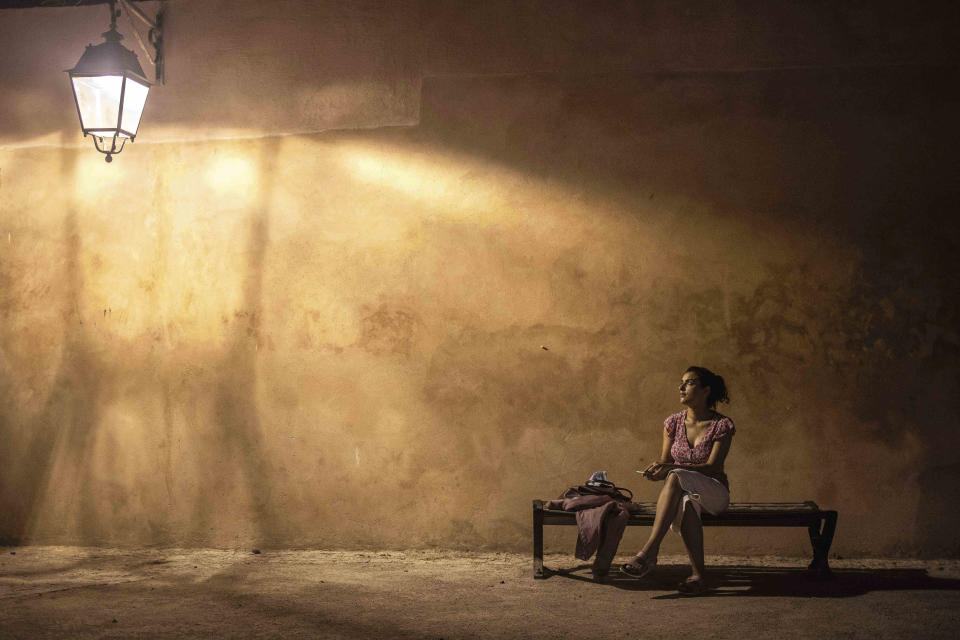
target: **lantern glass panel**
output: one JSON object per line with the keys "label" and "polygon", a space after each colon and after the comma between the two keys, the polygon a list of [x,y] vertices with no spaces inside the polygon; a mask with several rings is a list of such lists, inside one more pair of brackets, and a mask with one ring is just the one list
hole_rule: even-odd
{"label": "lantern glass panel", "polygon": [[81,125],[84,130],[95,129],[116,129],[118,121],[120,95],[124,77],[117,75],[115,76],[80,77],[72,77],[73,84],[81,119]]}
{"label": "lantern glass panel", "polygon": [[[150,86],[144,85],[130,78],[127,78],[124,99],[122,118],[120,127],[124,130],[135,136],[137,132],[142,113]],[[126,137],[126,134],[120,134]]]}

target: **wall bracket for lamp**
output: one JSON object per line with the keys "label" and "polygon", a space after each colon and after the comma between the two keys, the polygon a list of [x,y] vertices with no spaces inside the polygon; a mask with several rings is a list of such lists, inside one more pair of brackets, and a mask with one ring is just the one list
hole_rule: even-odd
{"label": "wall bracket for lamp", "polygon": [[[141,8],[135,5],[129,0],[117,0],[118,4],[123,8],[130,22],[135,37],[143,51],[153,64],[155,72],[155,80],[157,84],[164,84],[163,30],[163,1],[160,5],[154,18],[150,18]],[[148,29],[146,39],[153,52],[149,50],[131,16],[137,18],[144,27]]]}

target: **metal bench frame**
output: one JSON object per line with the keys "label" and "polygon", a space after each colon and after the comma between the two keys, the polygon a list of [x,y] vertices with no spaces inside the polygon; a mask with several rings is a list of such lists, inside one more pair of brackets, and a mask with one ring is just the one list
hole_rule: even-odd
{"label": "metal bench frame", "polygon": [[[807,568],[815,577],[830,578],[832,574],[828,562],[828,555],[836,527],[837,510],[821,510],[812,500],[801,503],[731,503],[726,511],[714,516],[704,511],[701,518],[703,526],[788,527],[807,527],[813,551],[813,559]],[[545,509],[543,500],[533,500],[533,566],[535,579],[545,578],[543,563],[543,526],[548,525],[576,525],[576,512]],[[639,503],[643,511],[630,515],[627,526],[652,526],[656,511],[656,503]]]}

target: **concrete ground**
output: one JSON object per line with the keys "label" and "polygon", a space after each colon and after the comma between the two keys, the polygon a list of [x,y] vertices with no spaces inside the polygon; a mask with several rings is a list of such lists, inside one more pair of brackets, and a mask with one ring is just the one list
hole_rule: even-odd
{"label": "concrete ground", "polygon": [[811,581],[802,570],[808,559],[709,556],[713,588],[707,596],[681,597],[672,587],[689,572],[681,556],[664,556],[658,572],[647,580],[616,579],[605,585],[590,580],[589,566],[568,555],[547,555],[545,565],[558,571],[545,580],[533,580],[530,556],[517,554],[442,552],[225,551],[216,550],[21,547],[0,549],[0,639],[20,638],[273,637],[294,638],[625,638],[688,637],[727,638],[954,638],[960,618],[960,561],[832,560],[837,579],[829,582]]}

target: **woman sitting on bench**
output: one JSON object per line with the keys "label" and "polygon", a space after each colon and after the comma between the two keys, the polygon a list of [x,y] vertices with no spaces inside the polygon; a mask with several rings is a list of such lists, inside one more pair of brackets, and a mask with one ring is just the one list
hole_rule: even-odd
{"label": "woman sitting on bench", "polygon": [[621,573],[638,578],[648,575],[656,565],[661,542],[670,528],[681,535],[693,570],[691,576],[677,587],[681,592],[695,594],[705,591],[703,534],[700,511],[705,508],[710,514],[718,514],[727,508],[729,501],[729,486],[723,467],[735,431],[733,420],[714,411],[717,402],[730,402],[722,377],[704,368],[693,366],[683,374],[679,388],[681,401],[688,409],[668,417],[664,423],[663,444],[660,460],[651,464],[641,473],[652,482],[667,479],[658,499],[656,515],[649,539],[634,559],[620,567]]}

